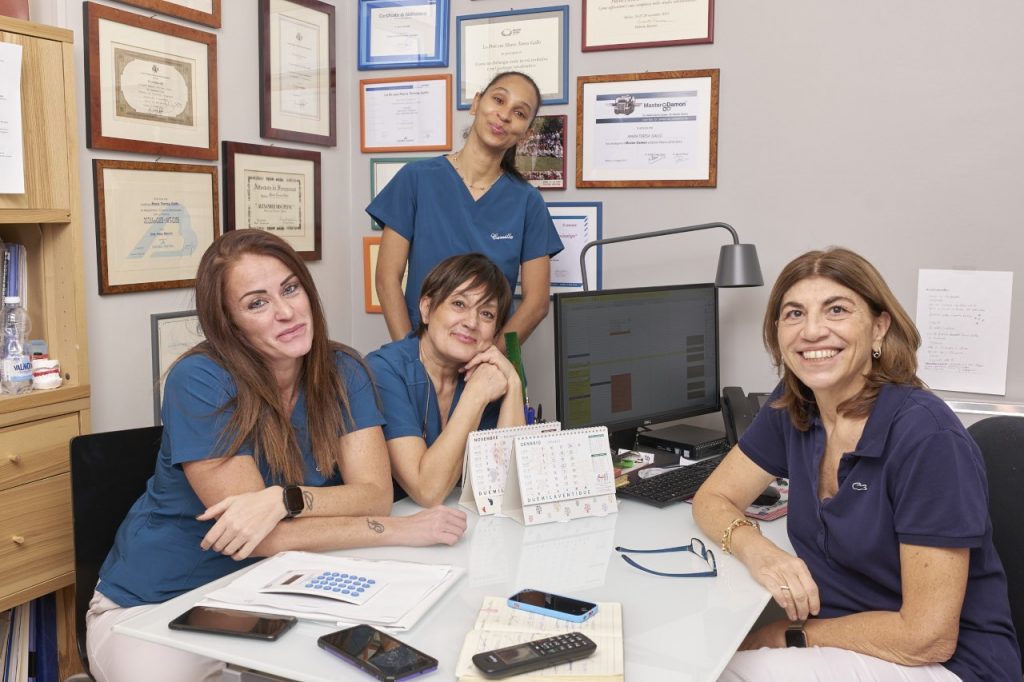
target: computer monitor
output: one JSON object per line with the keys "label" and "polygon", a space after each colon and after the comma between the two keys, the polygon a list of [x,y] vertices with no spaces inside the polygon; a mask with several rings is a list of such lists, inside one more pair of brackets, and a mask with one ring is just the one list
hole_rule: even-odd
{"label": "computer monitor", "polygon": [[653,424],[720,411],[718,319],[717,288],[711,283],[566,293],[555,296],[554,321],[556,356],[556,392],[557,416],[564,429],[604,425],[612,432],[622,432]]}

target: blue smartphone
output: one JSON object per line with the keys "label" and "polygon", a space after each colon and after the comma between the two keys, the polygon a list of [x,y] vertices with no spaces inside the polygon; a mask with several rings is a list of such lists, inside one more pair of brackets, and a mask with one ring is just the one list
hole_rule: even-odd
{"label": "blue smartphone", "polygon": [[532,589],[524,589],[511,596],[506,603],[512,608],[544,615],[572,622],[579,623],[586,621],[597,612],[597,604]]}

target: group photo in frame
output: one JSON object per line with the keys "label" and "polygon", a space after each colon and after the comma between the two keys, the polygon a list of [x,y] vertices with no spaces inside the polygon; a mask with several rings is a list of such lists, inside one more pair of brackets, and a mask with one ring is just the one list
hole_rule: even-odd
{"label": "group photo in frame", "polygon": [[583,13],[581,39],[583,52],[606,50],[627,49],[713,43],[714,13],[714,0],[581,0]]}
{"label": "group photo in frame", "polygon": [[517,145],[516,166],[528,183],[541,190],[566,190],[566,115],[539,115],[534,118],[528,135]]}
{"label": "group photo in frame", "polygon": [[319,0],[259,0],[259,30],[260,136],[264,138],[300,142],[332,147],[336,145],[337,136],[335,42],[335,7]]}
{"label": "group photo in frame", "polygon": [[218,234],[218,170],[216,166],[93,159],[95,195],[96,229],[99,291],[101,295],[191,287],[202,255]]}
{"label": "group photo in frame", "polygon": [[452,149],[451,74],[431,74],[431,75],[360,79],[360,148],[361,152],[444,151]]}
{"label": "group photo in frame", "polygon": [[180,356],[205,339],[195,310],[177,312],[151,314],[151,339],[154,403],[154,425],[162,424],[161,408],[164,383],[168,370]]}
{"label": "group photo in frame", "polygon": [[84,52],[87,89],[86,137],[89,148],[210,160],[217,159],[217,125],[216,36],[211,33],[86,1],[83,8],[86,39]]}
{"label": "group photo in frame", "polygon": [[[375,157],[370,159],[370,201],[372,202],[381,191],[407,163],[426,158],[427,157]],[[378,231],[382,230],[384,226],[379,224],[375,219],[371,218],[371,229]]]}
{"label": "group photo in frame", "polygon": [[448,31],[450,10],[449,0],[358,0],[358,54],[357,69],[362,70],[425,67],[447,67],[449,47]]}
{"label": "group photo in frame", "polygon": [[221,0],[116,0],[121,3],[161,13],[170,16],[215,28],[221,28]]}
{"label": "group photo in frame", "polygon": [[515,10],[460,16],[456,19],[457,52],[456,68],[458,86],[457,109],[469,109],[475,94],[482,91],[495,75],[503,72],[516,71],[529,75],[536,83],[541,92],[542,104],[567,104],[569,80],[568,49],[568,5],[533,9]]}
{"label": "group photo in frame", "polygon": [[305,261],[321,260],[321,156],[320,152],[224,141],[223,146],[224,188],[224,231],[239,229],[255,229],[269,232],[284,239]]}
{"label": "group photo in frame", "polygon": [[[564,247],[562,251],[551,258],[550,269],[550,284],[552,297],[555,293],[579,291],[583,290],[582,273],[580,267],[580,254],[587,243],[603,238],[603,202],[547,202],[547,208]],[[598,245],[588,251],[586,258],[587,263],[587,288],[592,291],[602,289],[602,246]]]}
{"label": "group photo in frame", "polygon": [[655,72],[577,77],[576,187],[715,187],[717,182],[717,161],[719,69]]}

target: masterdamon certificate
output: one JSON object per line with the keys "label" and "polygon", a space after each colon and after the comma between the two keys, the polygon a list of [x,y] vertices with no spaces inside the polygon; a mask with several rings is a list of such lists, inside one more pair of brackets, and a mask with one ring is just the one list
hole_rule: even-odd
{"label": "masterdamon certificate", "polygon": [[587,83],[584,92],[584,181],[614,180],[704,180],[709,176],[712,93],[712,77]]}

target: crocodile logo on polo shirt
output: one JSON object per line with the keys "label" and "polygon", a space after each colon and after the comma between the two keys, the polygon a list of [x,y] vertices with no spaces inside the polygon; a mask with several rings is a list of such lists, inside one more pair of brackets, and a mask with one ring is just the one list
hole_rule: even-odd
{"label": "crocodile logo on polo shirt", "polygon": [[868,488],[867,484],[860,482],[853,482],[851,486],[853,490],[860,491],[867,491]]}

